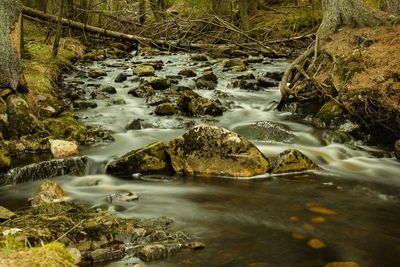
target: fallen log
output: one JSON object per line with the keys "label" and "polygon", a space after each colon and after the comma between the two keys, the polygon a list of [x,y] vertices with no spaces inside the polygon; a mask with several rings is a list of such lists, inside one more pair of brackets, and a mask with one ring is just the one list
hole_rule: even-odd
{"label": "fallen log", "polygon": [[[203,44],[189,43],[187,44],[180,41],[176,41],[157,39],[147,38],[142,36],[123,33],[115,31],[105,29],[64,18],[61,18],[61,24],[69,27],[75,29],[93,33],[102,35],[108,37],[130,41],[143,44],[156,46],[161,47],[166,47],[176,49],[185,49],[192,50],[190,49],[203,50],[214,50],[221,47],[220,45],[207,44]],[[23,14],[30,17],[37,18],[47,21],[57,22],[58,17],[54,15],[44,13],[35,9],[29,7],[23,6]],[[278,53],[272,49],[271,50],[267,49],[270,47],[261,47],[260,51],[264,53],[274,57],[285,56]],[[233,46],[227,45],[228,48]]]}

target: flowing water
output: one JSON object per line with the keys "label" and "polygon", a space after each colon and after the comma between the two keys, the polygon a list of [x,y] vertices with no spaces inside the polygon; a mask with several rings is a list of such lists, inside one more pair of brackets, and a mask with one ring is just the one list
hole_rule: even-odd
{"label": "flowing water", "polygon": [[[163,70],[156,72],[160,76],[175,75],[184,67],[190,66],[199,73],[205,66],[192,62],[187,54],[147,57],[136,56],[128,60],[110,60],[78,66],[78,70],[65,78],[66,83],[79,80],[84,82],[83,88],[89,92],[94,89],[90,84],[105,84],[115,86],[118,92],[110,98],[124,98],[126,105],[110,105],[113,99],[96,100],[98,108],[76,112],[82,121],[114,131],[115,142],[110,144],[98,144],[84,148],[82,154],[88,155],[92,162],[88,175],[83,177],[60,177],[56,179],[73,198],[83,200],[122,216],[158,217],[165,216],[175,219],[174,228],[188,232],[197,240],[207,243],[206,250],[191,252],[186,251],[163,261],[141,264],[147,266],[320,266],[332,261],[356,261],[363,267],[374,266],[400,266],[400,163],[384,149],[366,146],[359,142],[353,141],[345,145],[333,142],[329,130],[322,130],[290,119],[290,114],[278,112],[275,108],[280,95],[277,87],[259,91],[247,91],[230,87],[228,82],[238,74],[223,71],[216,65],[212,67],[219,77],[218,90],[229,94],[228,98],[219,98],[229,109],[223,116],[214,118],[159,117],[152,114],[154,107],[148,107],[144,99],[131,97],[127,92],[139,84],[131,77],[123,83],[114,83],[114,78],[121,72],[131,72],[128,68],[132,61],[161,60],[165,63]],[[311,173],[280,176],[260,176],[253,179],[243,179],[184,177],[135,177],[131,179],[120,179],[103,174],[105,163],[112,158],[159,140],[167,142],[185,131],[181,126],[193,122],[217,125],[232,130],[245,129],[244,133],[268,157],[273,158],[287,148],[298,148],[321,166],[323,170]],[[249,126],[259,121],[278,122],[294,135],[287,139],[271,141],[256,137]],[[13,208],[23,205],[25,200],[34,190],[36,182],[1,189],[1,201],[5,206]],[[115,205],[104,201],[108,194],[128,191],[138,193],[139,201]],[[270,64],[252,64],[250,68],[255,73],[282,71],[288,66],[287,60],[275,60]],[[107,70],[108,76],[102,79],[78,78],[80,72],[98,68]],[[131,120],[141,118],[146,129],[125,131],[125,127]],[[327,245],[323,248],[315,249],[306,244],[312,239],[318,239]],[[121,261],[108,264],[108,266],[125,266],[140,260],[128,258]],[[198,94],[215,99],[214,91],[198,90]],[[180,80],[181,85],[194,86],[194,78]],[[321,208],[313,211],[312,206]]]}

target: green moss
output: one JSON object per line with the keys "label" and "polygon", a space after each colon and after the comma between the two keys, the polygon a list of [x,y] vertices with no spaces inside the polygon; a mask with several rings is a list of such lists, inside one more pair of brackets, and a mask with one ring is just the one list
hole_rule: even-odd
{"label": "green moss", "polygon": [[281,153],[279,156],[278,162],[276,166],[273,170],[272,173],[276,174],[285,173],[296,172],[310,170],[319,169],[319,167],[310,159],[301,152],[292,148]]}
{"label": "green moss", "polygon": [[338,59],[335,66],[335,71],[339,78],[344,82],[349,81],[353,76],[353,75],[357,73],[365,70],[364,66],[363,66],[360,58],[359,57],[351,56],[352,57],[347,57]]}
{"label": "green moss", "polygon": [[9,168],[11,164],[11,159],[2,152],[0,152],[0,170]]}
{"label": "green moss", "polygon": [[70,139],[78,141],[81,135],[86,133],[86,127],[78,123],[76,119],[70,114],[68,113],[58,118],[50,118],[43,121],[44,126],[46,130],[50,132],[50,133],[53,138]]}
{"label": "green moss", "polygon": [[316,117],[326,124],[330,124],[334,122],[336,122],[342,119],[343,113],[344,112],[343,107],[333,100],[326,102],[321,108],[317,114]]}

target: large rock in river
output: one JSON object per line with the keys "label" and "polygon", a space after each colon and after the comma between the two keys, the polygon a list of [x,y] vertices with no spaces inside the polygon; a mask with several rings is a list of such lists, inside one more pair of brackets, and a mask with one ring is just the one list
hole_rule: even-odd
{"label": "large rock in river", "polygon": [[319,166],[301,152],[298,150],[292,149],[290,149],[283,152],[279,155],[279,158],[277,163],[272,172],[274,174],[288,173],[292,172],[296,172],[319,169]]}
{"label": "large rock in river", "polygon": [[122,156],[116,160],[111,162],[107,164],[106,169],[106,173],[117,176],[129,176],[136,173],[148,174],[161,173],[167,173],[169,169],[169,166],[167,162],[167,155],[165,149],[165,145],[161,142],[157,142],[147,146],[147,147],[132,151]]}
{"label": "large rock in river", "polygon": [[205,176],[216,175],[238,177],[248,177],[266,173],[269,167],[269,162],[259,150],[252,143],[235,133],[219,127],[202,125],[193,128],[181,136],[171,141],[167,149],[170,156],[173,169],[178,173],[184,174]]}

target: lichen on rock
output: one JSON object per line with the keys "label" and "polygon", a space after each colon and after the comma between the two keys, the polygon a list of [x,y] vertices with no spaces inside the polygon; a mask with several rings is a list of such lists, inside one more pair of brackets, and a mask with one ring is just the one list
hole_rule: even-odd
{"label": "lichen on rock", "polygon": [[285,173],[296,172],[319,169],[319,166],[301,152],[295,149],[286,150],[279,155],[278,161],[276,165],[271,172],[274,174],[278,174]]}

